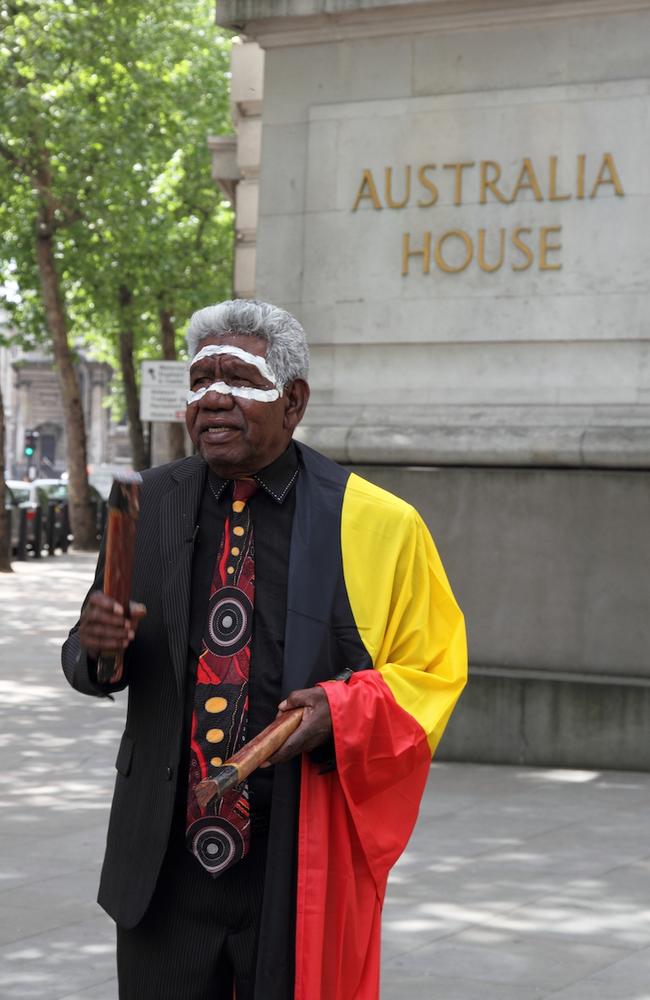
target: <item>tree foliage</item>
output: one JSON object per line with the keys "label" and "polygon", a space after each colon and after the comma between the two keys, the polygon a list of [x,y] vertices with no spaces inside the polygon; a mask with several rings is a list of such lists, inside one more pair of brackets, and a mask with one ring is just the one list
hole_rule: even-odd
{"label": "tree foliage", "polygon": [[[59,243],[57,249],[68,300],[87,300],[90,288],[105,286],[120,268],[171,286],[190,283],[193,260],[187,253],[195,241],[204,249],[217,239],[215,271],[228,253],[223,231],[228,220],[211,179],[206,133],[229,128],[227,89],[229,41],[212,25],[213,7],[209,0],[161,0],[154,5],[142,0],[14,0],[0,5],[0,80],[4,109],[0,146],[0,180],[4,197],[0,217],[8,239],[2,253],[3,264],[17,263],[19,284],[26,294],[37,287],[32,238],[40,167],[49,177]],[[101,283],[95,269],[98,261],[104,265]]]}
{"label": "tree foliage", "polygon": [[[73,455],[69,445],[80,419],[70,365],[75,349],[84,348],[115,366],[126,384],[129,359],[134,380],[138,356],[161,356],[161,316],[175,332],[195,307],[228,294],[231,277],[231,211],[212,183],[206,134],[229,130],[228,87],[229,40],[215,26],[212,0],[26,0],[0,0],[0,87],[4,111],[0,134],[0,225],[5,235],[0,254],[0,282],[9,278],[18,285],[19,297],[4,304],[21,336],[51,343],[62,387],[69,446],[70,490],[75,491],[71,469],[85,463],[85,432],[77,436]],[[86,490],[79,468],[78,493]],[[88,495],[76,497],[81,508]]]}

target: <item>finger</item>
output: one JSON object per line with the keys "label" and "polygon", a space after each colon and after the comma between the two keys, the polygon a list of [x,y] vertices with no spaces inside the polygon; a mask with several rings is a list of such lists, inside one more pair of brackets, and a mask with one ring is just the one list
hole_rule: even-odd
{"label": "finger", "polygon": [[267,766],[271,766],[280,763],[284,763],[292,758],[296,753],[300,752],[299,748],[301,744],[301,731],[305,723],[301,722],[300,726],[296,730],[274,754],[268,759]]}
{"label": "finger", "polygon": [[104,651],[116,651],[124,649],[128,645],[130,640],[128,636],[121,632],[116,633],[110,630],[98,630],[86,634],[80,635],[80,642],[83,647],[87,649],[100,649]]}
{"label": "finger", "polygon": [[89,598],[88,605],[97,608],[101,608],[114,614],[124,616],[124,607],[108,595],[100,591],[94,591]]}
{"label": "finger", "polygon": [[81,621],[78,632],[81,644],[86,646],[90,643],[100,640],[108,640],[120,643],[128,638],[129,634],[132,630],[130,623],[124,619],[110,620],[101,619],[90,620]]}
{"label": "finger", "polygon": [[87,623],[83,629],[80,629],[80,633],[84,636],[91,637],[115,638],[120,640],[126,637],[131,629],[129,623],[125,620],[116,622],[108,621],[95,621]]}
{"label": "finger", "polygon": [[124,649],[133,638],[135,633],[128,625],[117,627],[97,623],[79,629],[79,640],[81,645],[86,648],[94,647]]}
{"label": "finger", "polygon": [[311,689],[300,689],[292,692],[278,705],[279,711],[284,712],[299,707],[307,707],[312,705],[315,691],[319,691],[320,689],[309,688]]}
{"label": "finger", "polygon": [[126,637],[133,632],[133,627],[131,621],[122,617],[107,615],[104,611],[96,616],[91,615],[86,617],[80,624],[79,631],[81,637],[93,637],[100,633],[108,635],[115,635],[121,639]]}
{"label": "finger", "polygon": [[301,753],[308,752],[324,742],[329,734],[323,730],[322,725],[303,722],[298,728],[285,742],[267,762],[271,765],[285,763]]}
{"label": "finger", "polygon": [[285,743],[282,748],[275,753],[268,761],[269,766],[286,763],[303,753],[308,752],[318,744],[315,741],[312,747],[310,740],[304,741],[293,737]]}
{"label": "finger", "polygon": [[133,632],[135,632],[140,622],[147,615],[147,610],[145,606],[135,602],[131,602],[129,612],[129,623]]}
{"label": "finger", "polygon": [[82,615],[79,625],[79,631],[86,633],[96,628],[111,628],[123,632],[125,636],[131,626],[123,614],[115,614],[112,608],[101,607],[97,605],[86,608]]}
{"label": "finger", "polygon": [[111,627],[124,631],[128,626],[128,621],[124,616],[116,614],[104,609],[97,608],[90,609],[85,616],[85,624]]}

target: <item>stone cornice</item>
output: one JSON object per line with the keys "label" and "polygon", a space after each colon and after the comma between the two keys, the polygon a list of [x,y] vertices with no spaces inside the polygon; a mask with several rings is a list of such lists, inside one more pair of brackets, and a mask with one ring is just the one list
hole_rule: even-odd
{"label": "stone cornice", "polygon": [[486,29],[511,25],[637,13],[650,10],[650,0],[531,0],[430,0],[423,3],[302,16],[281,16],[247,20],[240,23],[231,22],[228,26],[243,33],[251,40],[255,40],[264,48],[313,44],[411,34],[446,32],[482,28]]}
{"label": "stone cornice", "polygon": [[464,465],[583,468],[650,469],[650,445],[647,431],[650,408],[644,406],[629,408],[596,406],[592,407],[458,407],[405,406],[400,409],[396,422],[387,421],[385,412],[364,406],[333,406],[318,402],[317,390],[297,434],[299,439],[341,462],[391,464],[399,457],[399,464],[427,465]]}

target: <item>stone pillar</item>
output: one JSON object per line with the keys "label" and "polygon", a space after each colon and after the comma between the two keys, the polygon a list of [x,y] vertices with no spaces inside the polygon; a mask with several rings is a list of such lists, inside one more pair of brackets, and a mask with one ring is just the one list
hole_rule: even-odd
{"label": "stone pillar", "polygon": [[23,449],[26,431],[29,427],[28,419],[30,408],[30,383],[22,378],[19,371],[17,378],[17,402],[15,414],[14,459],[17,472],[20,467],[21,469],[24,462]]}
{"label": "stone pillar", "polygon": [[235,244],[233,286],[235,297],[254,297],[255,283],[257,228],[261,147],[264,52],[257,43],[245,41],[233,44],[231,60],[231,93],[232,115],[237,131],[236,136],[212,136],[207,142],[213,156],[213,178],[235,206]]}

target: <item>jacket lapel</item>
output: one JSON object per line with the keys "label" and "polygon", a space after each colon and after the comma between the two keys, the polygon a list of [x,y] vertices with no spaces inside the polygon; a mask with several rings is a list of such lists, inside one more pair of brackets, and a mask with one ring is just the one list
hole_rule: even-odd
{"label": "jacket lapel", "polygon": [[162,612],[168,635],[170,655],[180,697],[183,693],[186,670],[191,584],[191,574],[195,529],[203,491],[207,466],[200,456],[193,456],[173,469],[171,474],[176,484],[163,498],[160,513],[160,541],[163,565],[166,577],[162,587]]}
{"label": "jacket lapel", "polygon": [[318,680],[331,676],[332,656],[332,627],[335,606],[343,581],[340,541],[341,510],[348,472],[307,447],[297,445],[301,462],[301,471],[296,484],[296,506],[294,515],[290,551],[283,681],[283,696],[292,690],[310,686]]}

